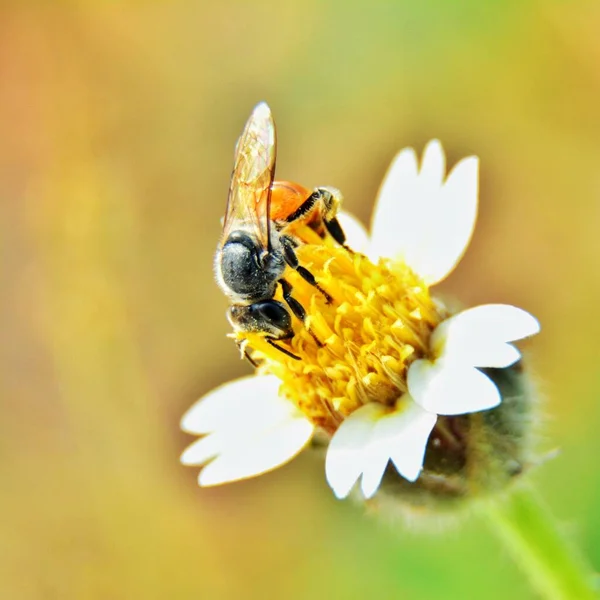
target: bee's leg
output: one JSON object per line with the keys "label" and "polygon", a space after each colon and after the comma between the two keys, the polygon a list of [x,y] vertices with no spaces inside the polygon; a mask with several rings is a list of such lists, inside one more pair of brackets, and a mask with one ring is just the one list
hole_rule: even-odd
{"label": "bee's leg", "polygon": [[[283,297],[295,316],[304,323],[306,319],[306,311],[298,301],[294,298],[291,295],[293,289],[290,283],[284,279],[280,279],[279,282],[281,284],[282,288]],[[324,345],[308,327],[306,328],[309,333],[320,347]]]}
{"label": "bee's leg", "polygon": [[279,282],[281,284],[283,297],[286,302],[293,313],[299,320],[304,321],[306,317],[306,313],[304,309],[300,303],[294,298],[291,295],[293,289],[291,285],[288,281],[284,279],[280,279]]}
{"label": "bee's leg", "polygon": [[[294,249],[296,242],[288,236],[282,235],[280,239],[283,251],[284,258],[287,264],[292,268],[306,281],[317,289],[324,296],[327,303],[328,304],[332,302],[332,298],[317,282],[313,275],[304,267],[300,265]],[[294,309],[290,304],[290,308],[294,311]]]}
{"label": "bee's leg", "polygon": [[239,349],[241,354],[242,358],[247,360],[253,368],[257,368],[259,366],[257,362],[251,357],[247,350],[248,339],[242,339],[235,342]]}
{"label": "bee's leg", "polygon": [[[315,189],[309,198],[288,218],[288,222],[298,218],[310,210],[315,204],[320,204],[320,214],[325,228],[331,237],[339,244],[351,252],[353,251],[346,245],[346,236],[336,216],[342,201],[342,196],[338,189],[325,187],[320,187]],[[306,204],[307,208],[302,210]]]}
{"label": "bee's leg", "polygon": [[288,223],[292,223],[305,215],[311,211],[317,202],[321,201],[321,195],[315,192],[313,192],[298,208],[284,220]]}
{"label": "bee's leg", "polygon": [[328,220],[323,220],[324,225],[328,232],[335,241],[342,246],[348,251],[353,252],[346,244],[346,237],[344,232],[337,218],[335,217]]}
{"label": "bee's leg", "polygon": [[280,346],[276,343],[276,338],[269,337],[268,335],[265,339],[267,343],[281,352],[291,358],[295,360],[301,360],[301,358],[284,348]]}
{"label": "bee's leg", "polygon": [[256,369],[259,365],[251,356],[248,352],[244,350],[244,354],[243,355],[244,357],[252,367]]}

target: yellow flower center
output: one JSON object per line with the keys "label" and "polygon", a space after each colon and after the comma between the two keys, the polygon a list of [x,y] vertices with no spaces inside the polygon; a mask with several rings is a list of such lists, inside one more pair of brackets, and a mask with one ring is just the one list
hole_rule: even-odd
{"label": "yellow flower center", "polygon": [[276,342],[300,359],[295,359],[268,344],[261,334],[239,333],[235,335],[258,364],[260,372],[274,374],[283,381],[279,392],[294,402],[315,425],[330,433],[335,431],[344,418],[366,403],[377,402],[392,407],[407,389],[406,382],[407,369],[413,361],[427,355],[430,334],[446,315],[432,300],[427,285],[401,262],[384,259],[375,264],[362,254],[352,252],[323,240],[314,234],[314,242],[297,248],[299,261],[314,275],[318,283],[333,299],[328,304],[325,296],[290,269],[283,275],[293,285],[293,295],[305,308],[307,315],[305,323],[294,320],[295,336],[290,340]]}

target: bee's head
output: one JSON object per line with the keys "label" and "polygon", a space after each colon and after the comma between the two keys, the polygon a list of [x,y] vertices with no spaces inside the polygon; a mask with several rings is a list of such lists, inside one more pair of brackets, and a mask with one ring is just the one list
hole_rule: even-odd
{"label": "bee's head", "polygon": [[245,306],[233,306],[229,308],[228,315],[228,319],[237,331],[266,333],[276,339],[287,339],[293,335],[292,322],[289,312],[281,302],[271,299],[258,302]]}

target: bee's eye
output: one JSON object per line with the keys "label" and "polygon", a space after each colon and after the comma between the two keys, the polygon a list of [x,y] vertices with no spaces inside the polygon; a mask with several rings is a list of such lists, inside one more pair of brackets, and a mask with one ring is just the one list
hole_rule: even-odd
{"label": "bee's eye", "polygon": [[289,313],[282,304],[274,300],[268,300],[253,304],[252,308],[259,313],[260,317],[265,320],[283,330],[288,330],[291,326],[291,321]]}
{"label": "bee's eye", "polygon": [[228,317],[234,326],[244,331],[255,332],[263,332],[276,339],[287,339],[293,335],[291,316],[283,304],[275,300],[264,300],[248,305],[242,306],[238,305],[234,305],[229,308]]}

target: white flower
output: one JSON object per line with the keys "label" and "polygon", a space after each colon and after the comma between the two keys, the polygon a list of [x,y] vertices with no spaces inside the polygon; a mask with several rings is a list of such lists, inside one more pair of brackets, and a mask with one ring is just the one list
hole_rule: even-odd
{"label": "white flower", "polygon": [[[429,338],[429,353],[410,364],[407,377],[408,391],[391,407],[378,403],[365,404],[345,418],[333,435],[326,456],[326,478],[338,498],[346,497],[360,478],[364,498],[372,497],[378,489],[389,461],[407,481],[415,481],[421,472],[428,440],[439,415],[458,415],[490,409],[501,403],[501,396],[494,382],[481,371],[480,367],[506,368],[519,360],[521,354],[511,343],[539,332],[538,321],[524,310],[508,305],[489,304],[468,309],[441,322]],[[350,246],[366,254],[375,262],[382,256],[405,264],[428,285],[438,283],[451,272],[464,253],[474,229],[478,199],[478,158],[470,157],[459,162],[445,179],[445,156],[439,142],[433,141],[426,146],[421,167],[412,148],[401,151],[393,162],[382,185],[374,213],[370,238],[360,223],[345,213],[339,216]],[[181,459],[186,464],[206,465],[198,478],[200,485],[215,485],[260,474],[287,462],[299,452],[311,438],[314,426],[291,402],[279,397],[277,379],[271,376],[255,376],[225,384],[194,405],[183,419],[182,428],[193,433],[208,434],[188,448]]]}

